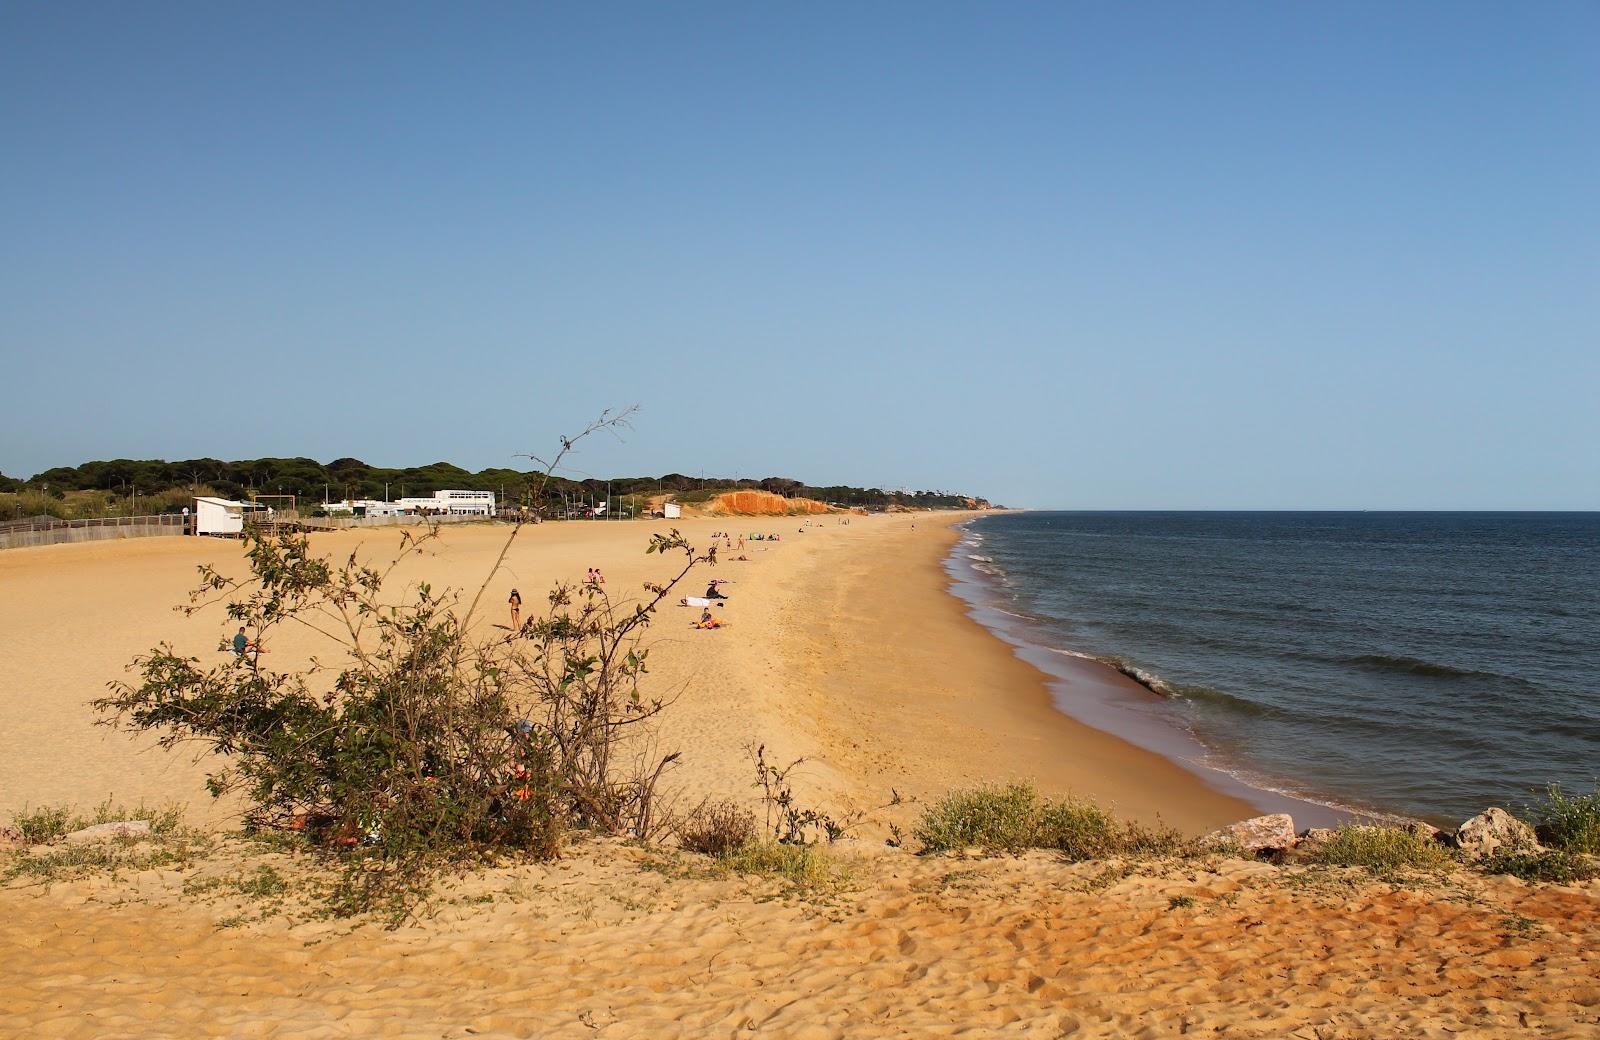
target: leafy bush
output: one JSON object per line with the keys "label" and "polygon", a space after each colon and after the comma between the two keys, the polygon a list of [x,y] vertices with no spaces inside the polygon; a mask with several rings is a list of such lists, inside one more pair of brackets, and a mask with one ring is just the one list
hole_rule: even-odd
{"label": "leafy bush", "polygon": [[1040,801],[1034,788],[1029,784],[1015,783],[1002,786],[986,786],[951,794],[925,809],[912,832],[927,853],[976,847],[992,852],[1017,852],[1038,845]]}
{"label": "leafy bush", "polygon": [[1586,796],[1566,797],[1558,784],[1548,787],[1544,803],[1530,807],[1529,814],[1535,821],[1535,830],[1541,842],[1560,850],[1579,853],[1600,854],[1600,783],[1593,792]]}
{"label": "leafy bush", "polygon": [[1486,873],[1511,875],[1529,881],[1538,881],[1568,884],[1600,877],[1600,869],[1582,855],[1569,851],[1556,849],[1537,852],[1501,852],[1481,862],[1478,867]]}
{"label": "leafy bush", "polygon": [[713,856],[727,856],[751,842],[756,834],[757,823],[754,813],[727,800],[703,805],[692,813],[679,828],[679,843],[687,850]]}
{"label": "leafy bush", "polygon": [[1363,867],[1375,872],[1409,869],[1437,871],[1446,869],[1455,863],[1454,857],[1448,849],[1431,840],[1396,828],[1368,826],[1341,826],[1312,852],[1311,862],[1329,866]]}
{"label": "leafy bush", "polygon": [[[384,890],[409,889],[428,865],[508,851],[551,857],[572,828],[652,838],[663,828],[654,806],[657,781],[678,755],[645,756],[648,742],[632,740],[664,707],[640,691],[648,654],[638,643],[660,603],[695,566],[706,561],[675,531],[650,536],[647,553],[682,553],[682,566],[668,583],[648,586],[643,603],[614,603],[599,584],[558,585],[549,593],[547,610],[509,633],[471,624],[494,569],[469,601],[417,584],[399,605],[382,595],[386,576],[438,534],[404,534],[400,552],[383,570],[351,558],[339,564],[314,555],[305,535],[247,533],[248,579],[234,580],[205,565],[187,613],[225,601],[230,626],[244,625],[259,646],[287,624],[318,633],[328,644],[310,668],[276,673],[252,656],[210,666],[162,646],[135,660],[142,681],[110,683],[110,695],[94,702],[108,722],[159,734],[163,747],[192,741],[222,757],[226,765],[207,780],[213,794],[239,790],[248,802],[253,827],[293,829],[347,857],[349,889],[336,894],[348,910],[387,904]],[[496,570],[522,527],[518,524],[505,542]]]}

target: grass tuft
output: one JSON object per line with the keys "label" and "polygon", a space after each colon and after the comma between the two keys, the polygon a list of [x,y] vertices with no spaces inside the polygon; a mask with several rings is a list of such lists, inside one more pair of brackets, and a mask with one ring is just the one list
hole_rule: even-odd
{"label": "grass tuft", "polygon": [[1478,867],[1486,873],[1510,875],[1528,881],[1570,884],[1600,877],[1600,870],[1584,855],[1559,849],[1536,852],[1511,851],[1499,853],[1481,862]]}
{"label": "grass tuft", "polygon": [[1589,795],[1571,797],[1564,795],[1559,785],[1551,785],[1548,789],[1543,803],[1530,807],[1528,814],[1534,819],[1536,834],[1541,842],[1556,849],[1571,853],[1583,853],[1600,856],[1600,783]]}
{"label": "grass tuft", "polygon": [[1332,837],[1318,846],[1312,854],[1311,862],[1328,866],[1363,867],[1375,873],[1409,869],[1428,871],[1444,871],[1455,865],[1455,858],[1449,850],[1435,842],[1396,828],[1367,826],[1340,826]]}
{"label": "grass tuft", "polygon": [[912,834],[927,853],[980,847],[990,852],[1018,852],[1036,845],[1041,805],[1032,785],[1014,783],[1003,786],[987,786],[951,794],[925,809]]}
{"label": "grass tuft", "polygon": [[1191,844],[1174,829],[1121,822],[1110,812],[1084,799],[1041,800],[1032,786],[1018,783],[956,792],[927,807],[913,832],[925,854],[979,846],[988,852],[1014,853],[1029,849],[1054,850],[1073,862],[1114,856],[1155,857],[1185,854]]}

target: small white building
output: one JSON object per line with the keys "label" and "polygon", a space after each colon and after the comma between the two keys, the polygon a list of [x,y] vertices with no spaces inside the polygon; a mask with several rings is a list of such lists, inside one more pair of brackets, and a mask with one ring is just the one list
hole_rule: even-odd
{"label": "small white building", "polygon": [[194,530],[197,535],[233,536],[242,534],[245,516],[257,510],[266,510],[254,503],[235,501],[211,497],[195,497],[194,502]]}
{"label": "small white building", "polygon": [[682,514],[681,505],[675,502],[668,502],[663,504],[663,516],[667,519],[675,519],[680,518]]}
{"label": "small white building", "polygon": [[494,492],[459,490],[441,490],[426,498],[400,498],[396,504],[407,512],[437,515],[471,515],[494,516],[496,508],[496,500]]}

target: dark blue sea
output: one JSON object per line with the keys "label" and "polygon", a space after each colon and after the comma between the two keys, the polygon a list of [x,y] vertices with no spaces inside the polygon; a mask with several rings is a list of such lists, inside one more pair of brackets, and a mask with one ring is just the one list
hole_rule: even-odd
{"label": "dark blue sea", "polygon": [[1140,711],[1197,739],[1208,763],[1255,787],[1356,810],[1458,822],[1492,804],[1516,808],[1552,782],[1587,793],[1600,775],[1600,513],[1272,513],[1036,512],[989,516],[971,523],[954,561],[975,568],[982,597],[1001,611],[1008,637],[1032,647],[1118,659],[1163,694]]}

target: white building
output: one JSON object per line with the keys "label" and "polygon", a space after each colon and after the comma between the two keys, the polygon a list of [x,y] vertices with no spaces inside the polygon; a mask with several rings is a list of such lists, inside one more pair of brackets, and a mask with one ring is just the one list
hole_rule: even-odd
{"label": "white building", "polygon": [[494,516],[496,507],[495,493],[491,492],[462,490],[441,490],[426,498],[400,498],[396,504],[407,512],[440,515],[473,515]]}
{"label": "white building", "polygon": [[271,513],[254,503],[233,501],[214,497],[196,497],[194,501],[195,531],[196,535],[211,535],[230,536],[242,534],[245,515],[259,509]]}
{"label": "white building", "polygon": [[396,502],[386,502],[379,500],[348,500],[336,502],[326,503],[320,506],[321,510],[331,516],[360,516],[371,517],[404,515],[408,510]]}

